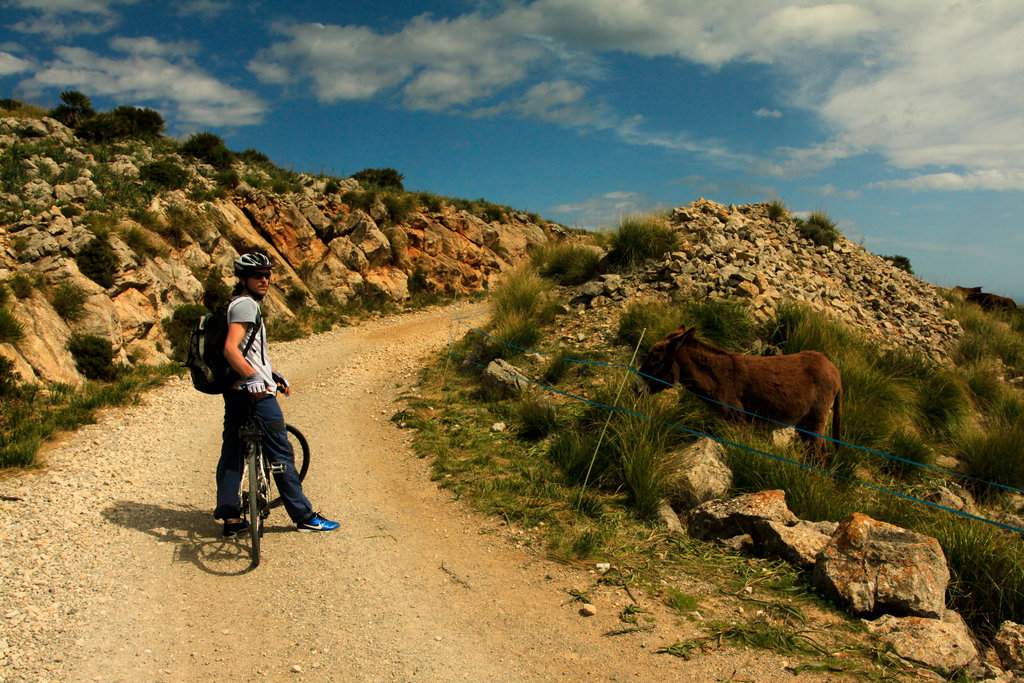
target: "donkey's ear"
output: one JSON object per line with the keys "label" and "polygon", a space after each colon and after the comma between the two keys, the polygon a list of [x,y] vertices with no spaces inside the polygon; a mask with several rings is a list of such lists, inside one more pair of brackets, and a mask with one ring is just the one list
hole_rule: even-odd
{"label": "donkey's ear", "polygon": [[680,344],[685,343],[693,339],[697,331],[698,330],[694,327],[685,331],[681,338],[679,342]]}
{"label": "donkey's ear", "polygon": [[669,342],[669,352],[672,353],[678,348],[692,339],[697,329],[695,328],[686,329],[686,324],[682,325],[670,335]]}

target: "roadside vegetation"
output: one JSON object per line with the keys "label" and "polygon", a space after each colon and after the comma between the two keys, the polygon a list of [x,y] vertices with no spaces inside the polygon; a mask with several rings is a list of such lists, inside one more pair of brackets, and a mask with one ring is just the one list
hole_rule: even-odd
{"label": "roadside vegetation", "polygon": [[[1019,455],[1024,447],[1024,394],[1003,379],[1024,374],[1024,325],[1020,314],[992,314],[958,300],[949,311],[967,330],[951,367],[902,350],[887,349],[822,313],[793,304],[781,305],[772,319],[757,322],[743,304],[721,300],[633,303],[619,317],[614,345],[567,345],[561,331],[565,322],[553,293],[563,255],[553,253],[539,257],[494,295],[494,315],[484,337],[470,330],[424,373],[422,388],[397,419],[419,429],[418,452],[432,461],[435,480],[488,513],[524,526],[537,549],[569,562],[605,560],[656,592],[665,592],[659,578],[683,574],[692,553],[731,566],[721,550],[702,543],[674,539],[661,532],[657,520],[658,504],[676,495],[674,473],[681,450],[704,434],[740,445],[726,447],[737,493],[782,488],[791,509],[802,519],[838,521],[856,511],[938,538],[951,569],[948,601],[982,637],[990,637],[1003,620],[1024,620],[1024,542],[1020,535],[878,490],[924,499],[941,485],[976,499],[990,519],[999,516],[1011,493],[985,481],[1024,490],[1024,472]],[[619,387],[632,380],[623,369],[639,344],[640,357],[669,331],[683,324],[699,328],[701,338],[736,352],[772,348],[788,354],[811,349],[825,353],[841,370],[844,382],[843,439],[866,450],[845,446],[831,456],[823,474],[805,468],[801,442],[777,447],[768,431],[721,421],[698,399],[678,389],[643,398]],[[503,398],[482,393],[478,376],[491,359],[499,357],[515,363],[536,383],[516,398]],[[795,574],[785,580],[785,590],[813,597],[809,582]],[[966,478],[936,467],[954,457]],[[722,581],[739,581],[737,573],[724,572]],[[746,638],[723,627],[723,637]],[[496,422],[507,425],[505,432],[490,431]],[[766,451],[791,462],[766,457],[754,451]]]}

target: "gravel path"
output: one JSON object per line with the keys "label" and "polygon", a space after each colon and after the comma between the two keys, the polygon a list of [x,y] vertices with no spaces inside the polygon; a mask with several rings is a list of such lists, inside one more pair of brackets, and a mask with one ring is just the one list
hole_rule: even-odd
{"label": "gravel path", "polygon": [[306,490],[317,509],[343,526],[332,534],[297,534],[280,508],[270,517],[261,567],[249,572],[248,539],[222,540],[211,514],[222,407],[219,398],[200,395],[183,379],[146,394],[139,405],[106,411],[97,423],[68,436],[45,453],[46,469],[0,480],[0,681],[368,680],[717,680],[793,680],[781,656],[722,647],[689,661],[654,653],[658,648],[697,634],[694,625],[641,598],[657,621],[653,631],[606,638],[630,598],[613,586],[595,589],[596,617],[580,617],[565,591],[592,589],[596,573],[553,564],[512,543],[515,532],[463,508],[429,481],[428,464],[411,454],[406,433],[387,420],[398,408],[393,398],[413,385],[424,355],[437,352],[448,340],[452,309],[434,308],[271,347],[275,363],[293,382],[293,398],[281,400],[287,419],[303,428],[314,452]]}

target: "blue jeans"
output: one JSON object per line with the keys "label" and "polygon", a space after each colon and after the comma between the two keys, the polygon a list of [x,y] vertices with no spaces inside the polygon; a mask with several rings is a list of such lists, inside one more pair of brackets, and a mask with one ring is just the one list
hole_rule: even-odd
{"label": "blue jeans", "polygon": [[[284,465],[282,472],[273,475],[286,510],[294,523],[307,522],[315,514],[311,504],[304,494],[294,463],[294,456],[288,439],[282,412],[275,396],[267,396],[255,402],[255,414],[263,429],[263,444],[264,454],[270,464],[280,463]],[[218,519],[233,519],[241,516],[239,493],[242,465],[244,457],[239,431],[248,419],[251,399],[245,390],[228,390],[224,392],[225,409],[223,443],[216,476],[217,486],[217,505],[213,516]]]}

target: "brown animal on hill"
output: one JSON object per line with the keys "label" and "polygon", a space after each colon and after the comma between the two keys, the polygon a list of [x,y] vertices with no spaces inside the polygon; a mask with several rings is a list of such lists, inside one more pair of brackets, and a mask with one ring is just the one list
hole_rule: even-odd
{"label": "brown animal on hill", "polygon": [[[751,419],[750,414],[796,427],[817,463],[824,463],[826,454],[823,435],[828,414],[832,410],[832,438],[838,442],[840,436],[842,383],[838,368],[821,353],[810,351],[787,355],[761,357],[728,352],[695,338],[695,329],[686,329],[684,324],[653,346],[643,361],[633,387],[640,393],[655,393],[677,383],[703,398],[710,399],[717,410],[732,419]],[[738,409],[732,410],[719,404]]]}
{"label": "brown animal on hill", "polygon": [[1011,298],[985,292],[983,292],[981,287],[971,287],[969,288],[957,286],[953,288],[964,297],[966,301],[976,303],[983,309],[988,311],[997,310],[1006,310],[1011,311],[1017,308],[1016,302]]}

